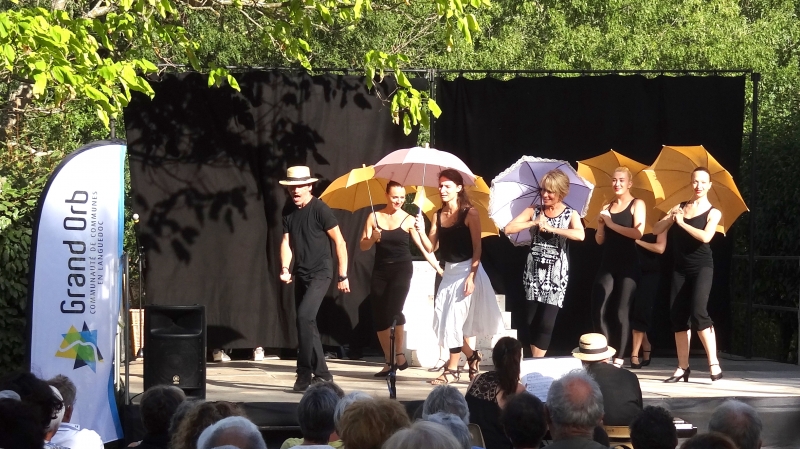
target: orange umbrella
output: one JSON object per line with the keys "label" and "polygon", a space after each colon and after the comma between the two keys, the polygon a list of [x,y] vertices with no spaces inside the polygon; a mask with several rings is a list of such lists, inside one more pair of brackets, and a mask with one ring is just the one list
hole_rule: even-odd
{"label": "orange umbrella", "polygon": [[[479,214],[481,226],[481,237],[494,236],[499,235],[499,231],[493,221],[489,216],[488,209],[490,189],[481,176],[475,177],[475,186],[466,185],[464,187],[471,202]],[[435,219],[435,213],[442,205],[441,197],[438,189],[428,187],[418,186],[414,202],[427,217],[431,221]]]}
{"label": "orange umbrella", "polygon": [[598,156],[578,162],[578,174],[590,181],[595,187],[585,218],[587,227],[597,229],[597,217],[603,208],[611,202],[615,196],[612,185],[612,177],[615,169],[622,166],[626,167],[631,171],[633,178],[633,186],[630,191],[634,197],[643,200],[647,208],[647,216],[645,224],[645,233],[649,232],[655,223],[662,218],[665,214],[655,208],[656,204],[662,200],[664,195],[663,190],[652,172],[645,171],[646,166],[615,151],[611,150]]}
{"label": "orange umbrella", "polygon": [[701,166],[709,169],[712,185],[708,193],[708,198],[712,205],[722,212],[722,218],[717,227],[717,231],[725,234],[739,215],[749,210],[746,205],[730,173],[720,165],[703,146],[664,146],[657,159],[648,170],[654,172],[655,177],[661,185],[664,193],[664,200],[658,203],[656,207],[666,214],[674,206],[684,201],[691,199],[694,193],[691,184],[691,172],[696,168]]}

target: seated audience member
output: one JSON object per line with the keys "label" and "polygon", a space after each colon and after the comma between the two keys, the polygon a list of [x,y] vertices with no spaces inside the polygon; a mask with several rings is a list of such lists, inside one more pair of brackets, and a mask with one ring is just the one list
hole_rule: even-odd
{"label": "seated audience member", "polygon": [[492,352],[492,358],[495,369],[478,375],[469,387],[465,395],[469,411],[469,420],[480,427],[487,449],[511,449],[511,443],[500,425],[499,417],[507,397],[525,390],[519,382],[520,376],[520,364],[522,353],[522,344],[517,340],[510,337],[502,337],[496,344]]}
{"label": "seated audience member", "polygon": [[63,405],[63,400],[58,390],[54,386],[49,386],[53,393],[62,404],[62,406],[51,420],[46,430],[44,440],[44,448],[49,449],[71,449],[57,444],[52,441],[52,437],[56,434],[64,416],[65,408]]}
{"label": "seated audience member", "polygon": [[606,336],[596,333],[589,333],[581,336],[579,346],[573,350],[572,355],[581,360],[587,372],[592,375],[603,393],[605,414],[603,420],[603,424],[609,426],[629,426],[633,419],[642,411],[643,403],[641,389],[637,376],[628,370],[614,366],[611,361],[617,350],[608,346]]}
{"label": "seated audience member", "polygon": [[380,449],[387,439],[397,431],[410,425],[409,419],[404,406],[393,400],[382,398],[378,398],[371,401],[359,401],[354,403],[344,411],[340,422],[341,438],[346,449]]}
{"label": "seated audience member", "polygon": [[472,437],[467,426],[459,416],[451,413],[438,412],[427,416],[425,420],[443,425],[445,427],[449,430],[458,441],[462,449],[472,449]]}
{"label": "seated audience member", "polygon": [[630,438],[634,449],[675,449],[678,443],[677,431],[674,424],[673,417],[670,412],[663,408],[654,406],[647,406],[643,410],[634,420],[630,425]]}
{"label": "seated audience member", "polygon": [[583,370],[574,370],[552,383],[549,389],[545,409],[545,414],[550,432],[554,442],[547,448],[554,449],[592,449],[605,448],[593,440],[594,430],[598,425],[602,425],[603,415],[603,396],[597,382]]}
{"label": "seated audience member", "polygon": [[[355,391],[341,397],[334,412],[334,424],[335,430],[329,438],[328,444],[336,449],[343,447],[343,444],[339,435],[338,423],[346,407],[358,400],[366,399],[371,400],[371,396],[361,391]],[[287,438],[282,444],[280,449],[287,449],[304,444],[302,436],[301,438]],[[334,381],[321,383],[313,384],[308,388],[316,388],[317,385],[335,385]]]}
{"label": "seated audience member", "polygon": [[180,422],[176,431],[171,437],[169,449],[196,449],[199,436],[209,426],[225,418],[233,416],[244,416],[243,410],[235,403],[223,401],[218,401],[214,402],[203,402],[189,410]]}
{"label": "seated audience member", "polygon": [[335,433],[335,429],[333,416],[337,405],[340,399],[337,393],[332,388],[327,388],[327,384],[332,384],[332,382],[320,382],[312,385],[306,390],[297,407],[297,417],[303,438],[302,444],[304,448],[330,448],[329,442],[331,435]]}
{"label": "seated audience member", "polygon": [[437,423],[426,421],[417,421],[408,428],[402,429],[398,431],[387,440],[382,449],[462,449],[458,441],[447,428]]}
{"label": "seated audience member", "polygon": [[63,375],[57,375],[46,382],[56,388],[59,392],[63,400],[65,410],[63,419],[56,433],[50,441],[54,444],[70,448],[93,449],[103,449],[104,445],[102,440],[98,433],[89,429],[81,429],[79,424],[71,422],[77,394],[77,390],[75,384],[67,377]]}
{"label": "seated audience member", "polygon": [[680,449],[739,449],[731,439],[725,435],[717,432],[710,432],[706,434],[698,434],[686,441],[681,445]]}
{"label": "seated audience member", "polygon": [[188,412],[206,401],[202,399],[196,398],[187,398],[179,404],[172,417],[169,423],[168,434],[170,437],[176,433],[180,424]]}
{"label": "seated audience member", "polygon": [[749,405],[736,400],[728,400],[716,408],[712,414],[708,425],[709,431],[722,433],[732,439],[739,449],[760,449],[762,445],[761,436],[763,425],[758,413]]}
{"label": "seated audience member", "polygon": [[36,409],[31,405],[22,403],[18,394],[10,390],[0,391],[0,448],[31,449],[42,449],[43,445],[44,432],[39,422]]}
{"label": "seated audience member", "polygon": [[522,392],[509,397],[501,414],[500,421],[505,433],[515,449],[538,449],[547,430],[544,408],[544,404],[537,397],[526,392]]}
{"label": "seated audience member", "polygon": [[422,406],[422,419],[427,419],[428,416],[437,413],[449,413],[458,416],[468,425],[470,422],[469,408],[465,397],[458,389],[450,385],[438,385],[429,393]]}
{"label": "seated audience member", "polygon": [[145,433],[143,439],[137,443],[133,443],[128,447],[136,447],[140,449],[168,449],[170,440],[169,430],[171,421],[180,405],[186,400],[185,393],[178,387],[167,385],[158,385],[150,388],[143,393],[140,403],[140,413]]}
{"label": "seated audience member", "polygon": [[10,390],[15,392],[19,395],[21,403],[28,404],[34,410],[41,433],[39,440],[43,440],[45,433],[51,422],[58,414],[63,407],[63,403],[55,394],[48,384],[43,380],[39,379],[30,372],[17,372],[7,375],[0,383],[0,390]]}
{"label": "seated audience member", "polygon": [[245,417],[229,417],[221,420],[205,429],[198,439],[198,449],[211,449],[220,447],[231,446],[240,449],[268,449],[257,426]]}

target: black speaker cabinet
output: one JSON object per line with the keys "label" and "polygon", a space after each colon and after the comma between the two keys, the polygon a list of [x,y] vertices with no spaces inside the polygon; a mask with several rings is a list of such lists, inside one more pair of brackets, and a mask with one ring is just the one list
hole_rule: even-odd
{"label": "black speaker cabinet", "polygon": [[206,392],[206,332],[205,307],[201,305],[177,306],[147,305],[145,309],[144,358],[144,389],[146,390],[152,386],[165,384],[177,386],[183,390],[187,396],[204,399]]}

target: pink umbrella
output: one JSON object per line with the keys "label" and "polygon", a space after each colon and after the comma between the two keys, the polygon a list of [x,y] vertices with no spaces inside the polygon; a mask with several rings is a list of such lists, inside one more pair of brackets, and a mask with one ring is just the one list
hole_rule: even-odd
{"label": "pink umbrella", "polygon": [[463,161],[453,154],[431,148],[414,147],[394,151],[386,156],[374,165],[375,173],[374,177],[388,179],[395,181],[405,186],[418,186],[439,187],[438,173],[445,169],[455,169],[463,176],[465,185],[475,185],[475,176]]}

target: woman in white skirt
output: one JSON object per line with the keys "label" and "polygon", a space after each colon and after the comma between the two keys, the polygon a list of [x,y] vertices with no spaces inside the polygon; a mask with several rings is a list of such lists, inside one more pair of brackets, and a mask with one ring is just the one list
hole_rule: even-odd
{"label": "woman in white skirt", "polygon": [[439,173],[439,189],[443,206],[437,213],[428,236],[424,235],[424,223],[419,216],[416,225],[426,250],[430,252],[440,249],[440,259],[446,262],[442,280],[436,295],[433,328],[441,347],[449,348],[450,356],[441,375],[430,382],[435,385],[459,381],[458,363],[461,351],[466,355],[471,381],[478,373],[482,354],[475,349],[476,335],[493,335],[503,331],[502,314],[496,301],[494,290],[487,275],[480,263],[481,251],[481,232],[478,212],[471,204],[464,189],[462,176],[457,170],[447,169]]}

